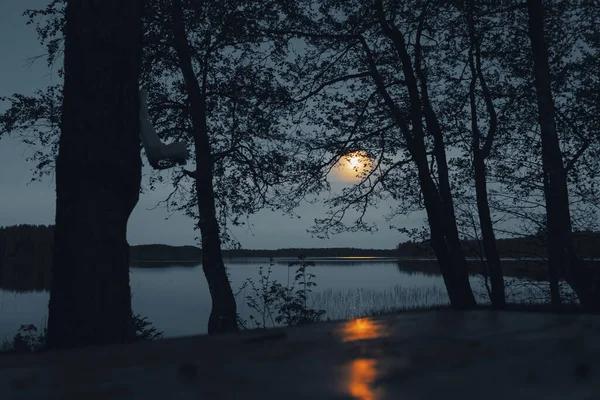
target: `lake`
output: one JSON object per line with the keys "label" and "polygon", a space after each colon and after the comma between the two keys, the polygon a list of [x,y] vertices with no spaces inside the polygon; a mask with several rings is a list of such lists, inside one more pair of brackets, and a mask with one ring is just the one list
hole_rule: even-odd
{"label": "lake", "polygon": [[[316,266],[308,268],[308,272],[313,273],[317,284],[310,296],[309,307],[326,310],[325,318],[336,319],[358,316],[374,311],[448,304],[446,289],[434,263],[429,260],[399,260],[380,258],[330,258],[315,260]],[[207,323],[211,307],[211,300],[201,265],[154,263],[150,266],[130,268],[131,289],[133,294],[132,303],[134,313],[147,317],[167,337],[183,336],[206,333]],[[49,295],[47,290],[16,291],[0,289],[0,342],[12,338],[22,324],[45,325]],[[266,272],[269,265],[269,259],[228,259],[226,263],[234,292],[237,292],[247,278],[251,278],[258,284],[260,266]],[[547,299],[547,283],[519,277],[506,277],[507,297],[510,301]],[[287,267],[290,260],[278,259],[272,265],[270,278],[286,285],[294,281],[295,267]],[[488,299],[481,275],[473,274],[471,280],[474,291],[480,303],[487,303]],[[253,292],[248,288],[238,294],[238,311],[241,317],[247,320],[251,312],[244,298]]]}

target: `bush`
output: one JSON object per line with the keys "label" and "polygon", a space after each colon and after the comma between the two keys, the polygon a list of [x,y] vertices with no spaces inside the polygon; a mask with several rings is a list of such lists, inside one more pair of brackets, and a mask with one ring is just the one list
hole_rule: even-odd
{"label": "bush", "polygon": [[[325,311],[308,308],[308,297],[311,292],[311,288],[317,285],[314,281],[315,275],[307,271],[308,267],[314,266],[314,262],[309,262],[300,256],[298,260],[290,263],[287,268],[297,267],[293,283],[285,287],[277,281],[270,280],[273,263],[272,260],[266,272],[262,266],[259,269],[259,281],[257,285],[252,278],[247,278],[237,292],[236,297],[245,289],[250,288],[251,294],[245,297],[248,307],[258,313],[258,318],[252,314],[248,317],[254,328],[266,328],[268,323],[273,327],[279,324],[290,326],[307,323],[319,322]],[[238,315],[238,321],[242,329],[248,329],[248,323]]]}
{"label": "bush", "polygon": [[2,352],[23,353],[27,353],[41,350],[45,346],[46,328],[39,332],[35,325],[31,324],[21,325],[21,326],[11,341],[5,341],[1,350]]}

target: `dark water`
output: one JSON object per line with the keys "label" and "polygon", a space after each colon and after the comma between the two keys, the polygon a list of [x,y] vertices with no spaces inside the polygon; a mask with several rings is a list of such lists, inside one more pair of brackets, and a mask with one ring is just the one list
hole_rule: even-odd
{"label": "dark water", "polygon": [[[391,259],[316,259],[316,266],[308,269],[314,274],[317,285],[313,290],[309,306],[326,311],[326,317],[333,319],[353,317],[372,311],[381,311],[396,308],[448,304],[447,294],[441,277],[436,271],[435,264],[414,260],[401,263]],[[131,267],[130,272],[134,312],[143,315],[168,337],[206,333],[206,326],[211,306],[211,302],[205,278],[200,265],[180,265],[154,263],[151,267]],[[33,324],[39,327],[45,324],[49,295],[47,290],[28,291],[0,289],[0,340],[11,338],[22,324]],[[258,270],[262,265],[265,272],[269,265],[268,260],[239,259],[226,261],[234,291],[240,288],[245,279],[252,278],[258,283]],[[512,300],[535,298],[539,299],[545,296],[546,284],[537,282],[533,287],[523,278],[507,278],[507,296]],[[273,264],[270,278],[284,285],[293,282],[295,267],[289,268],[287,260],[279,260]],[[238,313],[247,320],[251,312],[244,299],[253,292],[249,289],[238,294]],[[487,302],[487,295],[480,276],[472,275],[471,282],[480,302]]]}

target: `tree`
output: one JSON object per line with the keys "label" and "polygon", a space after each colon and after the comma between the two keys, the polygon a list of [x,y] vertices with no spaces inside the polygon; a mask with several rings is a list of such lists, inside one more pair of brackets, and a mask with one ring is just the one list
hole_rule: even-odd
{"label": "tree", "polygon": [[[192,200],[170,201],[196,219],[202,242],[202,263],[213,301],[213,306],[208,326],[209,334],[237,330],[236,305],[221,254],[222,240],[228,240],[227,231],[228,224],[241,224],[240,218],[265,207],[278,208],[282,206],[277,200],[283,193],[280,188],[291,175],[285,171],[290,165],[288,155],[290,147],[280,120],[284,106],[288,103],[285,89],[278,82],[278,74],[272,65],[281,60],[276,47],[255,31],[254,26],[258,21],[268,20],[273,14],[269,9],[250,1],[206,2],[201,4],[176,0],[169,2],[153,1],[154,15],[147,20],[147,30],[155,40],[154,46],[148,48],[145,59],[148,84],[159,100],[171,106],[170,121],[164,121],[163,129],[178,129],[188,133],[187,137],[193,148],[195,171],[182,170],[177,173],[176,187],[182,179],[192,179]],[[153,62],[170,72],[171,81],[164,79],[164,74],[153,74]]]}
{"label": "tree", "polygon": [[[294,198],[281,188],[292,170],[288,155],[294,144],[286,142],[285,125],[281,121],[286,101],[286,91],[279,82],[273,63],[283,57],[282,46],[276,52],[262,36],[252,32],[252,25],[259,19],[266,20],[274,16],[261,4],[242,0],[174,3],[164,0],[146,1],[147,12],[143,20],[144,34],[141,81],[149,93],[149,109],[153,124],[163,140],[185,140],[191,147],[195,171],[175,167],[170,174],[173,190],[162,204],[193,218],[201,236],[205,269],[215,308],[209,323],[209,333],[235,330],[235,305],[220,252],[222,243],[235,244],[228,234],[228,226],[244,224],[244,218],[263,208],[279,208],[292,203],[277,201],[281,197]],[[58,89],[52,87],[33,96],[12,95],[10,109],[0,117],[0,126],[27,139],[24,133],[34,131],[36,138],[32,144],[42,148],[32,156],[37,163],[36,172],[40,177],[52,171],[55,155],[56,131],[54,123],[62,94]],[[45,10],[27,12],[30,18],[47,17],[46,21],[38,26],[39,37],[47,47],[51,63],[61,52],[61,27],[65,18],[59,5],[65,0],[54,0]],[[163,174],[156,172],[151,176],[149,187],[165,181]]]}
{"label": "tree", "polygon": [[[500,224],[495,228],[504,235],[519,236],[547,231],[542,165],[542,150],[537,99],[534,81],[533,59],[530,46],[514,46],[529,41],[528,28],[527,2],[517,3],[507,6],[500,4],[493,6],[476,2],[480,34],[484,34],[481,51],[483,66],[497,109],[497,135],[486,163],[490,185],[489,203]],[[591,59],[595,59],[593,33],[594,12],[582,2],[558,1],[547,3],[544,24],[550,67],[550,84],[555,98],[556,130],[560,144],[569,192],[569,206],[574,229],[593,229],[597,224],[597,188],[599,164],[595,155],[598,151],[594,122],[596,114],[585,99],[595,92],[594,75]],[[548,268],[552,303],[560,305],[561,289],[560,275],[552,268]],[[485,106],[478,113],[478,123],[485,114]],[[462,98],[460,93],[449,98]]]}
{"label": "tree", "polygon": [[[393,2],[386,7],[378,0],[370,4],[350,0],[346,1],[324,1],[318,10],[306,6],[301,15],[290,14],[288,25],[279,28],[276,33],[303,38],[311,46],[297,62],[297,87],[306,90],[297,96],[300,101],[312,100],[314,106],[305,113],[318,135],[306,138],[307,153],[317,159],[313,170],[320,169],[326,174],[340,158],[359,150],[372,159],[373,168],[361,176],[361,182],[330,200],[334,210],[323,222],[322,229],[345,229],[343,219],[349,209],[355,208],[359,213],[355,229],[372,229],[362,222],[362,216],[375,200],[387,195],[397,199],[411,199],[413,209],[421,204],[426,211],[431,240],[453,308],[469,308],[476,305],[470,285],[466,260],[460,241],[453,202],[446,149],[448,141],[436,110],[435,89],[438,82],[430,82],[427,60],[432,46],[430,38],[438,33],[431,30],[430,19],[436,19],[429,2],[414,1],[409,6]],[[346,90],[338,90],[341,83],[346,85]]]}
{"label": "tree", "polygon": [[49,348],[64,348],[128,342],[134,339],[135,329],[133,324],[129,280],[129,247],[126,239],[127,221],[138,200],[141,177],[138,82],[141,64],[141,28],[143,0],[68,0],[66,8],[64,59],[64,80],[61,129],[56,162],[56,220],[48,324],[47,344]]}
{"label": "tree", "polygon": [[184,80],[191,111],[192,132],[195,148],[196,171],[192,174],[196,182],[196,192],[198,208],[198,225],[201,232],[202,242],[202,264],[212,298],[212,308],[208,324],[208,334],[237,331],[237,318],[236,303],[225,268],[222,256],[218,222],[216,214],[213,181],[213,164],[209,138],[207,128],[206,84],[208,69],[206,63],[203,67],[202,85],[199,84],[193,69],[191,53],[186,33],[183,10],[180,0],[172,0],[173,45],[177,54],[179,64]]}
{"label": "tree", "polygon": [[584,265],[573,247],[572,231],[566,170],[563,161],[555,119],[555,108],[552,92],[548,50],[544,30],[544,7],[541,0],[528,0],[528,26],[533,58],[534,82],[536,91],[539,121],[541,132],[541,141],[543,176],[543,183],[546,205],[548,245],[548,257],[549,269],[552,273],[566,275],[568,281],[577,294],[582,305],[588,309],[600,311],[600,273],[587,271]]}
{"label": "tree", "polygon": [[[448,139],[448,151],[462,155],[450,161],[458,223],[463,235],[474,231],[475,239],[480,243],[483,268],[490,299],[494,308],[503,308],[506,303],[502,266],[497,248],[491,209],[489,204],[488,163],[496,147],[502,113],[505,103],[501,97],[502,89],[501,81],[494,69],[496,62],[492,48],[496,45],[491,38],[502,34],[503,28],[495,23],[496,13],[505,5],[485,4],[474,0],[454,2],[454,7],[444,7],[444,17],[434,19],[437,29],[453,40],[444,40],[438,45],[435,59],[428,62],[431,79],[444,82],[442,91],[445,101],[441,102],[439,112]],[[471,212],[472,203],[476,207],[477,223]],[[489,275],[491,287],[487,285]]]}

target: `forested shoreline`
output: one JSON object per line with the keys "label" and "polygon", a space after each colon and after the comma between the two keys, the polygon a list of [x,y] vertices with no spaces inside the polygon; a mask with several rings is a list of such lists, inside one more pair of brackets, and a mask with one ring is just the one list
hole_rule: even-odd
{"label": "forested shoreline", "polygon": [[[435,255],[429,241],[408,241],[399,244],[396,249],[330,248],[299,248],[265,249],[223,249],[223,258],[289,258],[306,257],[311,258],[334,257],[384,257],[407,258],[434,258]],[[7,262],[22,264],[33,263],[49,269],[52,257],[53,235],[54,226],[38,225],[16,225],[12,226],[0,227],[0,268]],[[130,263],[170,261],[183,262],[202,262],[202,250],[195,246],[174,246],[162,244],[130,245]],[[537,259],[546,257],[545,240],[542,235],[501,239],[497,240],[498,251],[501,258],[520,259]],[[574,234],[576,249],[584,259],[600,259],[600,232],[578,232]],[[463,240],[462,242],[467,258],[478,258],[482,255],[478,242],[471,240]]]}

